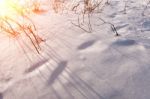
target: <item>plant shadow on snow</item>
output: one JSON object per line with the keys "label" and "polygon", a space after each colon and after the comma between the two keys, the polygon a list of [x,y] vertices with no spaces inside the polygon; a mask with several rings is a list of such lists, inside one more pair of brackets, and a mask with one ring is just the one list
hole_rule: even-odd
{"label": "plant shadow on snow", "polygon": [[[112,76],[112,79],[114,75],[117,75],[119,69],[116,69],[122,67],[125,72],[128,72],[130,73],[128,74],[123,74],[124,78],[119,78],[122,80],[126,79],[127,76],[131,76],[130,75],[133,71],[133,75],[134,74],[134,70],[132,71],[133,68],[137,69],[137,73],[138,71],[139,70],[135,67],[138,66],[139,68],[142,64],[140,63],[144,61],[140,61],[145,59],[142,58],[146,56],[143,55],[143,49],[138,48],[142,46],[138,45],[136,41],[131,39],[119,39],[110,44],[110,46],[100,54],[100,59],[95,60],[94,59],[95,63],[99,63],[98,65],[94,64],[90,67],[88,61],[88,59],[85,63],[86,68],[91,67],[89,69],[88,71],[93,73],[92,74],[91,76],[91,73],[86,73],[84,72],[88,70],[84,70],[85,68],[82,70],[73,72],[71,76],[71,78],[75,78],[74,82],[77,79],[78,84],[76,84],[81,87],[81,89],[84,85],[86,87],[82,89],[84,93],[84,89],[91,87],[89,83],[90,83],[92,79],[91,78],[87,79],[90,80],[86,82],[89,84],[85,84],[84,81],[82,81],[81,77],[77,77],[77,75],[81,73],[82,74],[87,75],[93,77],[98,76],[96,75],[97,73],[98,75],[102,76],[100,77],[97,77],[97,79],[111,79]],[[111,89],[112,91],[107,90],[106,94],[104,96],[102,92],[102,96],[103,97],[98,99],[117,99],[115,98],[121,95],[122,95],[122,91],[120,91],[120,88],[122,88],[122,85],[119,86],[121,87],[117,89]],[[135,50],[130,51],[129,48],[134,49],[135,46]],[[131,69],[126,71],[126,68],[130,68]],[[89,60],[92,60],[94,58],[89,58]],[[113,87],[113,85],[111,84],[109,85]],[[96,89],[92,89],[89,91],[94,90]],[[83,82],[83,86],[81,86],[80,85],[80,84],[82,85]],[[96,91],[100,93],[101,93],[100,91]],[[90,99],[94,99],[96,98],[92,98]],[[92,68],[95,67],[96,69]],[[95,71],[96,73],[96,74],[94,74]],[[100,89],[101,91],[101,88],[97,88]],[[89,53],[88,56],[90,56]],[[95,75],[95,76],[93,76],[93,74]],[[119,81],[117,78],[118,81],[117,84]],[[130,67],[127,66],[129,65]],[[99,62],[100,61],[102,62]],[[135,73],[136,75],[136,72]],[[125,82],[126,84],[126,81]]]}
{"label": "plant shadow on snow", "polygon": [[56,67],[54,71],[52,71],[52,73],[49,78],[48,83],[49,85],[53,84],[55,80],[59,77],[59,74],[60,76],[62,72],[63,72],[67,65],[67,62],[65,61],[63,61],[59,63],[57,67]]}
{"label": "plant shadow on snow", "polygon": [[45,60],[41,60],[34,64],[24,72],[28,73],[31,72],[37,69],[49,61],[48,59],[43,59]]}
{"label": "plant shadow on snow", "polygon": [[[97,99],[109,99],[113,97],[115,97],[118,95],[118,91],[111,94],[109,98],[107,97],[102,96],[100,93],[101,92],[96,91],[96,89],[95,89],[87,82],[77,75],[77,71],[72,71],[66,66],[68,65],[67,61],[63,61],[59,62],[57,61],[60,61],[59,56],[60,55],[56,54],[55,50],[50,47],[49,46],[50,51],[46,53],[50,58],[52,57],[54,61],[58,63],[57,67],[55,67],[55,69],[50,72],[52,73],[49,77],[47,81],[47,84],[51,86],[51,85],[55,83],[56,80],[60,82],[68,94],[69,92],[68,88],[65,87],[67,86],[63,84],[59,79],[60,76],[64,76],[62,77],[65,78],[67,77],[63,77],[65,76],[61,74],[64,72],[65,72],[71,77],[67,80],[70,82],[71,87],[73,87],[82,94],[85,98],[89,99],[89,97],[96,96],[99,98]],[[118,40],[112,43],[110,47],[111,49],[111,46],[131,46],[136,44],[136,41],[128,39],[123,39],[125,40]],[[40,61],[32,66],[27,71],[27,72],[31,72],[43,65],[43,64],[48,63],[49,60],[44,60]],[[85,42],[85,43],[80,45],[80,46],[77,48],[81,50],[89,47],[95,43],[95,41],[91,41],[89,42]],[[110,59],[112,59],[112,63],[115,59],[113,55],[112,57],[106,57],[106,62]],[[56,90],[51,87],[54,92],[55,93],[57,94],[57,98],[60,99],[61,99],[61,98],[57,92]],[[118,29],[126,27],[129,24],[118,27],[116,28]],[[4,98],[3,97],[1,93],[0,95],[0,99]],[[145,23],[146,25],[147,27],[147,23]],[[94,99],[94,97],[92,98]],[[112,98],[114,99],[116,98]],[[89,93],[91,94],[88,94]]]}
{"label": "plant shadow on snow", "polygon": [[108,99],[103,95],[102,95],[100,91],[93,87],[89,82],[92,82],[90,80],[88,81],[84,79],[83,79],[81,75],[78,75],[78,74],[80,70],[73,70],[75,71],[67,70],[69,71],[65,71],[69,74],[70,78],[69,80],[72,80],[68,82],[67,85],[67,87],[68,85],[70,89],[71,87],[76,89],[76,90],[80,92],[80,93],[84,98],[89,99],[89,98],[92,99]]}
{"label": "plant shadow on snow", "polygon": [[73,82],[74,85],[73,86],[70,84],[71,82],[67,84],[72,86],[69,87],[73,87],[78,91],[79,91],[81,95],[82,95],[87,99],[89,99],[89,97],[92,99],[106,99],[100,92],[93,87],[86,81],[82,79],[83,78],[78,75],[77,74],[78,71],[74,71],[70,73],[69,72],[70,77]]}
{"label": "plant shadow on snow", "polygon": [[3,99],[3,95],[4,94],[0,93],[0,99]]}
{"label": "plant shadow on snow", "polygon": [[[84,98],[89,99],[89,97],[99,97],[96,99],[107,99],[105,98],[101,95],[101,94],[85,81],[75,73],[77,72],[75,71],[70,70],[70,68],[66,66],[68,65],[67,61],[61,61],[58,65],[54,70],[51,70],[52,74],[49,77],[47,81],[46,87],[47,86],[51,86],[50,89],[53,90],[53,91],[58,99],[62,99],[61,96],[62,98],[61,93],[60,95],[57,91],[59,90],[55,90],[53,86],[52,85],[58,82],[59,82],[67,94],[72,98],[69,99],[75,99],[73,95],[71,93],[72,90],[71,89],[73,88],[80,93],[80,96],[81,94]],[[62,74],[63,72],[67,73],[69,76],[69,78]],[[62,78],[68,81],[66,82],[68,83],[63,83],[61,79],[62,79]],[[89,93],[91,94],[88,94]]]}
{"label": "plant shadow on snow", "polygon": [[[104,58],[102,58],[102,63],[105,64],[109,71],[113,71],[108,69],[110,68],[109,67],[110,65],[114,67],[113,68],[117,66],[115,65],[111,64],[113,63],[115,63],[119,64],[125,61],[123,60],[130,57],[131,57],[132,60],[132,55],[133,57],[135,52],[136,54],[138,49],[139,50],[138,48],[136,51],[136,46],[138,46],[138,44],[135,40],[129,39],[120,39],[118,40],[117,40],[110,45],[107,49],[102,52],[105,53],[104,56]],[[131,51],[127,51],[128,49],[132,49],[135,48],[135,50],[130,52]],[[116,53],[117,54],[112,54],[112,53]],[[140,55],[140,52],[139,53]]]}
{"label": "plant shadow on snow", "polygon": [[[54,90],[53,91],[56,95],[58,99],[62,99],[61,97],[63,96],[56,91],[60,91],[58,90],[56,90],[53,85],[54,85],[59,82],[65,91],[65,93],[69,94],[71,96],[69,97],[73,97],[71,93],[72,93],[71,90],[72,88],[79,92],[84,98],[89,99],[90,96],[91,98],[95,99],[108,99],[110,98],[115,99],[116,96],[117,98],[119,92],[117,91],[119,90],[114,91],[115,89],[111,92],[105,95],[101,94],[101,92],[100,92],[89,84],[90,83],[86,81],[76,73],[78,73],[78,71],[72,71],[68,66],[67,67],[68,63],[67,61],[61,61],[60,56],[57,52],[53,51],[50,45],[47,45],[47,46],[50,51],[49,54],[47,51],[48,56],[51,57],[55,58],[58,60],[54,60],[58,65],[56,66],[54,70],[50,70],[50,75],[46,83],[46,87],[49,86],[50,86],[50,90]],[[118,40],[114,42],[110,45],[110,49],[111,47],[112,46],[131,46],[136,44],[136,41],[129,39],[124,39],[122,40]],[[90,40],[92,41],[88,42],[86,42],[80,45],[78,48],[81,50],[85,48],[89,48],[95,41]],[[69,78],[64,75],[63,76],[63,72],[67,73],[69,76]],[[67,83],[63,83],[62,80],[62,78],[67,80]],[[118,60],[112,56],[108,58],[112,58],[112,63],[115,59]],[[75,99],[76,98],[69,98],[71,99]],[[93,72],[92,69],[91,72]],[[60,58],[57,58],[58,57]]]}
{"label": "plant shadow on snow", "polygon": [[[75,73],[78,71],[70,69],[69,66],[68,61],[62,61],[60,54],[49,45],[51,44],[46,44],[46,50],[48,50],[48,51],[44,53],[46,54],[58,65],[56,66],[54,65],[49,62],[46,63],[48,63],[46,68],[47,68],[50,74],[47,80],[46,79],[46,83],[45,87],[48,88],[53,91],[53,92],[57,98],[58,99],[62,99],[63,95],[58,93],[60,92],[57,92],[61,90],[57,89],[56,91],[55,86],[55,84],[59,83],[65,92],[65,93],[69,95],[70,98],[66,98],[69,99],[75,99],[74,95],[72,93],[72,88],[76,91],[83,97],[86,99],[89,99],[90,96],[91,98],[95,99],[96,96],[96,99],[106,99],[106,98],[102,96],[98,90],[94,89],[89,83],[84,80],[78,75]],[[83,50],[81,49],[87,48],[94,44],[95,40],[91,40],[90,42],[86,42],[80,45],[79,48],[79,49]],[[67,83],[65,83],[64,84],[63,79],[67,80]],[[52,69],[50,68],[51,64],[53,66],[51,67],[55,69]],[[45,57],[43,56],[42,56],[43,58]],[[68,76],[65,75],[67,74]],[[68,77],[69,75],[69,79]],[[48,86],[50,87],[47,87]]]}

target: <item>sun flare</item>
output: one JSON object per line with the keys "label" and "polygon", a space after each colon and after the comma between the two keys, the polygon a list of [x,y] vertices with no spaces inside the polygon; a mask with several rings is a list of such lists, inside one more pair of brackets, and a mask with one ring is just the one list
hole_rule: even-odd
{"label": "sun flare", "polygon": [[20,37],[25,38],[27,38],[33,46],[39,54],[39,48],[40,48],[39,44],[42,39],[38,36],[36,32],[36,28],[30,17],[31,13],[33,9],[32,5],[33,1],[29,0],[0,0],[0,30],[1,30],[0,34],[3,34],[10,38],[10,37],[15,38],[22,36]]}
{"label": "sun flare", "polygon": [[22,9],[23,11],[23,6],[25,5],[25,1],[27,0],[0,0],[0,17],[2,17],[6,16],[4,17],[9,16],[13,16],[15,12],[16,13],[21,13]]}
{"label": "sun flare", "polygon": [[4,16],[10,13],[10,9],[9,4],[7,0],[0,0],[0,16]]}

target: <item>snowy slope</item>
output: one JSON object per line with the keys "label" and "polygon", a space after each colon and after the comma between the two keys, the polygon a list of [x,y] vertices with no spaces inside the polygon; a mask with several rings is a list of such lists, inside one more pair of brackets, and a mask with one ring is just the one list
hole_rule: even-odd
{"label": "snowy slope", "polygon": [[[123,13],[124,5],[123,0],[110,0],[110,5],[106,6],[101,14],[97,14],[93,15],[92,23],[93,31],[92,33],[87,33],[78,28],[71,24],[71,20],[75,20],[77,16],[71,13],[67,14],[57,14],[50,11],[41,15],[33,16],[33,20],[38,28],[38,32],[46,41],[41,44],[41,55],[37,54],[34,50],[25,40],[20,38],[16,39],[13,39],[0,35],[0,50],[1,54],[0,61],[0,99],[150,99],[150,78],[150,43],[149,45],[150,37],[150,25],[149,12],[147,9],[146,16],[142,16],[142,12],[145,4],[143,0],[127,0],[128,5],[126,14]],[[108,24],[100,26],[98,25],[102,23],[98,18],[101,16],[104,19],[108,21],[113,23],[116,27],[118,32],[121,36],[115,37]]]}

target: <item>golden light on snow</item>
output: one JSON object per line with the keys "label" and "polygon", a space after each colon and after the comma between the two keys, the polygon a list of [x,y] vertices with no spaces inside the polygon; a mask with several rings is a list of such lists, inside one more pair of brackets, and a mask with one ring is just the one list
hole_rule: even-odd
{"label": "golden light on snow", "polygon": [[8,14],[9,14],[9,13],[11,9],[10,9],[8,0],[0,0],[0,16],[4,16]]}
{"label": "golden light on snow", "polygon": [[0,0],[0,17],[8,16],[12,16],[13,14],[17,12],[18,13],[19,12],[20,14],[22,10],[23,12],[23,6],[25,5],[25,1],[27,0]]}
{"label": "golden light on snow", "polygon": [[27,0],[0,0],[0,26],[1,34],[7,35],[10,39],[10,37],[15,38],[20,37],[20,36],[30,42],[37,52],[39,53],[40,45],[39,47],[40,40],[42,41],[42,39],[38,39],[41,38],[37,35],[36,28],[30,17],[31,13],[33,10],[33,8],[36,4],[33,3],[37,1]]}

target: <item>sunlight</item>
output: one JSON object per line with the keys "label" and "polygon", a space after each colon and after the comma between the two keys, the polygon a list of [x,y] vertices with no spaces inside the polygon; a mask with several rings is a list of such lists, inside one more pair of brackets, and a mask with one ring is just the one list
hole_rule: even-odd
{"label": "sunlight", "polygon": [[0,0],[0,16],[4,16],[8,14],[10,11],[8,0]]}
{"label": "sunlight", "polygon": [[0,26],[1,34],[7,35],[10,38],[15,38],[20,37],[27,38],[33,46],[35,50],[36,50],[38,54],[39,52],[40,47],[39,44],[42,40],[37,34],[36,32],[36,28],[34,24],[30,18],[31,13],[33,9],[32,9],[34,5],[32,5],[33,1],[29,0],[0,0]]}
{"label": "sunlight", "polygon": [[0,17],[12,16],[13,14],[17,12],[18,13],[19,12],[20,14],[23,9],[23,5],[25,5],[25,1],[27,0],[0,0]]}

